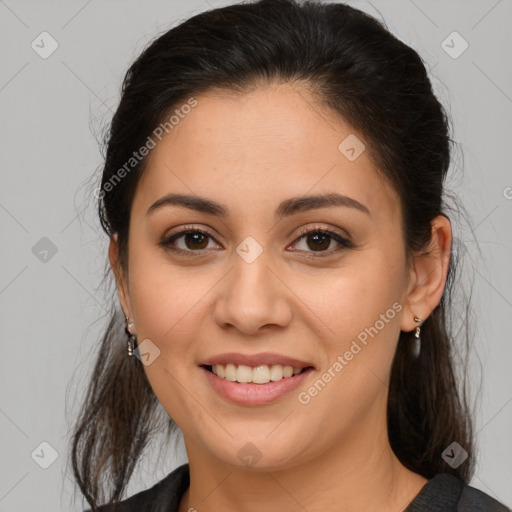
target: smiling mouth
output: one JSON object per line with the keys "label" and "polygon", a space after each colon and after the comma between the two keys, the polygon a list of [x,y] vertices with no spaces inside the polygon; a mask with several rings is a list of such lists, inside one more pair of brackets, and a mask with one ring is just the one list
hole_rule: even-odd
{"label": "smiling mouth", "polygon": [[229,363],[228,364],[202,365],[202,367],[214,374],[218,377],[225,380],[239,383],[264,384],[292,378],[314,367],[309,366],[304,368],[279,365],[261,365],[254,367],[243,365],[237,365]]}

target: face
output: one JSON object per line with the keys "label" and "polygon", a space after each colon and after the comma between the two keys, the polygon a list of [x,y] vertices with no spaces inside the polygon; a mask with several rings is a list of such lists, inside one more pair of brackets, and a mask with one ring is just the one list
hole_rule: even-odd
{"label": "face", "polygon": [[[388,378],[400,330],[408,286],[399,196],[374,168],[367,149],[357,156],[361,146],[354,146],[355,136],[364,143],[363,137],[337,117],[320,107],[307,91],[280,84],[239,96],[220,93],[196,96],[197,104],[153,149],[133,201],[129,233],[128,276],[119,285],[123,309],[135,323],[134,330],[148,364],[143,365],[156,397],[183,432],[188,451],[216,461],[241,466],[251,457],[258,458],[258,468],[277,469],[292,466],[336,450],[360,437],[372,438],[385,427]],[[191,201],[180,204],[170,201],[169,193],[209,200],[203,210],[195,210]],[[231,382],[232,377],[242,380],[275,378],[267,384]],[[281,374],[278,364],[304,369],[290,378],[287,368]],[[308,197],[330,195],[332,200],[319,204]],[[203,366],[216,361],[224,365],[213,367],[218,376]]]}

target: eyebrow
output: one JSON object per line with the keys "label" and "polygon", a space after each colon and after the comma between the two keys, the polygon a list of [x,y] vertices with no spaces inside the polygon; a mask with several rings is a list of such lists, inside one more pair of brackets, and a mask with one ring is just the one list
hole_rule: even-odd
{"label": "eyebrow", "polygon": [[[356,209],[366,214],[372,216],[369,208],[360,202],[347,196],[336,193],[293,197],[281,202],[276,210],[275,217],[281,219],[301,212],[328,207],[348,207]],[[221,217],[226,217],[230,214],[227,206],[207,198],[194,195],[178,194],[170,193],[157,200],[147,210],[146,215],[149,215],[166,206],[175,206],[187,208],[196,211]]]}

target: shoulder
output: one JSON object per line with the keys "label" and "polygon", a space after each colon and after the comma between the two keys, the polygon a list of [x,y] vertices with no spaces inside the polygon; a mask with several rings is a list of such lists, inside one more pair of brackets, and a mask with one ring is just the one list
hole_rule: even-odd
{"label": "shoulder", "polygon": [[[150,488],[140,492],[122,501],[113,504],[103,505],[98,508],[99,512],[177,512],[181,498],[185,492],[189,485],[189,468],[188,464],[184,464],[175,469],[168,475]],[[90,512],[89,508],[84,512]]]}
{"label": "shoulder", "polygon": [[478,511],[501,512],[510,512],[510,508],[506,507],[506,506],[482,491],[466,484],[462,491],[457,510],[461,512],[471,511],[480,512]]}
{"label": "shoulder", "polygon": [[427,482],[416,497],[405,510],[405,512],[511,512],[506,506],[482,491],[468,485],[460,479],[453,475],[448,473],[440,473]]}

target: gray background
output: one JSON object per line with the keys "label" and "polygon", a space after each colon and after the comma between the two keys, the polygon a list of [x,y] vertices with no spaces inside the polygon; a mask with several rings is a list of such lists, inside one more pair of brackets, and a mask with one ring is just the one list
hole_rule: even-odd
{"label": "gray background", "polygon": [[[46,1],[0,0],[0,127],[1,155],[0,224],[2,237],[0,268],[1,362],[0,381],[0,512],[84,510],[79,495],[73,503],[73,488],[68,459],[68,431],[92,364],[91,351],[104,324],[108,291],[99,285],[106,256],[107,240],[100,232],[92,203],[87,201],[88,180],[97,178],[101,157],[96,140],[118,104],[121,78],[129,65],[151,38],[195,13],[234,2],[206,1]],[[512,324],[511,219],[512,203],[511,149],[512,71],[510,63],[512,4],[509,0],[475,1],[380,0],[348,3],[384,19],[392,32],[419,52],[429,67],[435,91],[452,116],[455,138],[462,154],[454,156],[454,168],[464,166],[464,176],[453,180],[452,186],[470,212],[474,236],[482,249],[479,255],[470,231],[456,235],[469,241],[467,264],[475,268],[474,301],[477,323],[476,344],[483,367],[483,387],[476,419],[478,463],[472,485],[512,506],[512,371]],[[158,458],[156,451],[149,451],[129,486],[130,494],[151,485],[186,460],[181,442],[176,459],[172,450]],[[30,45],[45,30],[58,42],[58,49],[44,60]],[[441,45],[455,30],[470,44],[467,50],[455,59]],[[448,39],[452,53],[461,51],[462,39]],[[52,447],[58,458],[46,469],[39,467],[52,461]],[[39,241],[46,236],[58,251],[53,255],[48,241]]]}

